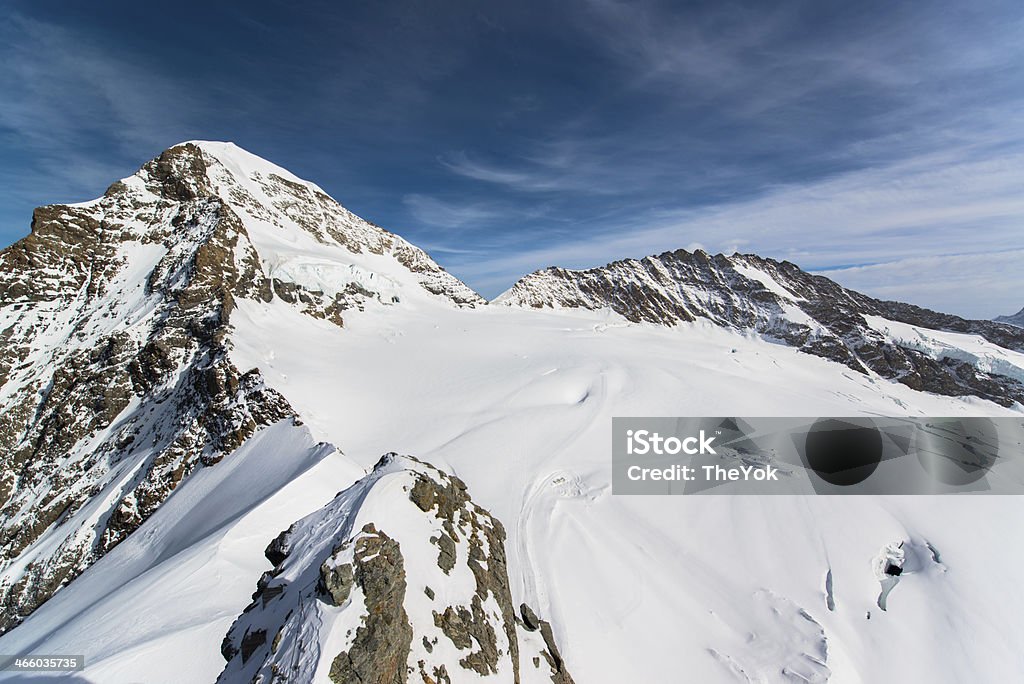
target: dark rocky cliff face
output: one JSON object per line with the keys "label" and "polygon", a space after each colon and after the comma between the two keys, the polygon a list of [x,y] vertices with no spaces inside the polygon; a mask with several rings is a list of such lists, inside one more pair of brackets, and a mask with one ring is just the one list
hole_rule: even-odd
{"label": "dark rocky cliff face", "polygon": [[[0,416],[0,559],[5,564],[27,552],[30,559],[22,573],[6,575],[0,587],[0,629],[7,630],[139,526],[193,469],[221,460],[261,427],[295,415],[284,399],[264,385],[258,371],[243,372],[228,361],[225,341],[235,297],[257,297],[262,274],[240,221],[227,205],[212,195],[204,181],[205,164],[198,148],[187,145],[166,152],[142,169],[154,195],[147,196],[117,183],[94,205],[81,207],[51,206],[36,211],[30,236],[0,253],[0,306],[7,322],[0,373],[3,383]],[[133,281],[128,275],[139,252],[155,255],[150,269]],[[32,548],[48,532],[48,548]]]}
{"label": "dark rocky cliff face", "polygon": [[1024,350],[1024,330],[995,322],[968,320],[906,304],[883,301],[846,289],[831,280],[804,272],[794,264],[748,255],[718,255],[680,250],[638,260],[616,261],[604,267],[579,271],[551,267],[524,278],[495,302],[525,307],[610,308],[628,320],[669,326],[702,318],[735,330],[756,332],[767,338],[840,363],[862,373],[872,372],[922,391],[952,396],[973,395],[1007,406],[1024,401],[1024,387],[1018,378],[1001,374],[961,355],[943,356],[890,337],[869,324],[868,316],[933,330],[978,335],[997,346],[1016,351]]}
{"label": "dark rocky cliff face", "polygon": [[459,306],[474,306],[484,301],[413,245],[351,214],[322,192],[274,172],[233,170],[217,156],[225,149],[247,164],[248,154],[225,144],[185,144],[168,149],[130,178],[112,184],[101,199],[80,205],[54,205],[35,210],[30,235],[0,253],[0,632],[8,630],[142,524],[190,473],[226,457],[260,428],[296,416],[282,396],[266,386],[258,370],[237,368],[229,359],[231,319],[239,300],[282,301],[308,315],[342,325],[344,312],[375,302],[391,305],[393,299],[354,281],[337,293],[320,291],[269,273],[246,226],[258,220],[285,235],[301,233],[344,254],[373,253],[402,265],[416,285]]}

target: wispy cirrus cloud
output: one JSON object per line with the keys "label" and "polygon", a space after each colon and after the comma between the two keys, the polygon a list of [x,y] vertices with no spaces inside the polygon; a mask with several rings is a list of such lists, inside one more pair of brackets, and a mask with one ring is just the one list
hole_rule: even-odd
{"label": "wispy cirrus cloud", "polygon": [[0,74],[0,87],[6,96],[0,100],[0,125],[12,135],[39,147],[55,150],[74,141],[91,141],[99,128],[115,128],[119,135],[110,142],[120,147],[139,141],[150,142],[160,138],[184,116],[201,116],[206,102],[184,81],[169,78],[116,55],[68,28],[10,13],[0,27],[0,33],[6,45],[4,70]]}
{"label": "wispy cirrus cloud", "polygon": [[483,227],[504,215],[500,210],[485,203],[472,202],[464,203],[445,201],[431,196],[420,194],[405,195],[402,201],[415,219],[424,224],[445,230],[468,227],[477,228]]}
{"label": "wispy cirrus cloud", "polygon": [[189,120],[201,119],[209,103],[182,81],[156,73],[119,56],[70,29],[10,12],[0,24],[0,39],[4,44],[4,68],[0,73],[0,138],[10,159],[17,159],[17,165],[0,165],[0,181],[4,186],[4,207],[0,214],[0,238],[4,243],[26,231],[30,216],[24,206],[89,199],[99,195],[109,183],[134,171],[140,162],[135,153],[140,147],[155,155],[167,141],[184,135]]}
{"label": "wispy cirrus cloud", "polygon": [[550,142],[533,144],[527,156],[518,157],[514,162],[504,164],[490,163],[471,158],[463,151],[439,158],[441,165],[451,172],[462,177],[495,185],[511,191],[526,193],[573,193],[585,195],[607,195],[622,194],[623,188],[615,184],[612,176],[593,154],[585,155],[580,152],[570,152],[565,149],[571,141],[562,140],[559,150],[551,150],[555,145]]}
{"label": "wispy cirrus cloud", "polygon": [[539,178],[536,174],[525,171],[517,171],[471,160],[464,152],[457,152],[439,160],[444,167],[453,173],[471,179],[507,186],[513,189],[531,191],[539,190],[546,191],[559,189],[556,184],[552,184],[549,180]]}

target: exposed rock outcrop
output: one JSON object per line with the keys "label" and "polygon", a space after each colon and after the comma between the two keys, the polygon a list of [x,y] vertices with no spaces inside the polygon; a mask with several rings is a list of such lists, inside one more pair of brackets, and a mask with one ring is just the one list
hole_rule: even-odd
{"label": "exposed rock outcrop", "polygon": [[[470,499],[464,482],[412,457],[387,454],[365,478],[337,496],[330,504],[281,533],[266,550],[275,567],[260,580],[253,602],[232,626],[221,648],[228,663],[219,681],[305,682],[325,673],[333,682],[459,682],[461,672],[497,682],[572,682],[556,645],[553,627],[524,606],[522,619],[516,616],[511,596],[502,524]],[[455,544],[450,553],[439,548],[442,535]]]}

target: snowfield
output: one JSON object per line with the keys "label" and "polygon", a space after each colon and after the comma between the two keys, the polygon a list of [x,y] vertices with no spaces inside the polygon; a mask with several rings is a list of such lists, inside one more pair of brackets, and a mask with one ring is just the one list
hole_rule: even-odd
{"label": "snowfield", "polygon": [[[262,551],[272,537],[355,481],[386,451],[408,452],[462,477],[477,500],[507,525],[513,596],[536,607],[556,628],[563,655],[577,682],[1008,681],[1023,670],[1024,600],[1015,589],[1024,554],[1012,535],[1024,521],[1024,511],[1015,497],[614,497],[610,495],[610,418],[617,415],[992,415],[1009,413],[991,404],[925,395],[783,347],[697,323],[673,329],[627,324],[610,314],[492,309],[470,311],[429,306],[369,309],[343,330],[276,303],[240,302],[233,356],[240,368],[257,367],[303,416],[308,430],[283,425],[264,431],[239,453],[187,482],[145,526],[0,642],[4,652],[87,653],[89,682],[214,681],[224,664],[218,645],[268,564]],[[925,560],[902,576],[883,613],[876,604],[881,587],[872,565],[887,545],[899,542],[941,550],[941,563]],[[342,447],[344,454],[312,444],[320,439]],[[829,610],[825,583],[830,572],[834,610]]]}
{"label": "snowfield", "polygon": [[[870,682],[875,681],[1004,681],[1007,673],[1024,672],[1024,659],[1011,634],[1022,635],[1021,600],[1012,589],[1024,552],[1008,543],[1013,529],[1024,521],[1024,511],[1015,497],[614,497],[610,495],[610,417],[624,415],[1013,415],[991,403],[925,395],[885,380],[875,380],[821,359],[699,323],[668,329],[626,323],[613,315],[588,312],[538,312],[515,309],[414,311],[397,318],[392,311],[367,311],[342,334],[283,309],[245,304],[234,354],[240,366],[255,365],[294,404],[317,438],[343,445],[347,455],[367,467],[385,451],[396,450],[451,467],[480,502],[508,525],[513,591],[553,621],[570,671],[578,682],[681,681],[786,681]],[[876,602],[881,588],[871,565],[887,544],[899,542],[941,549],[941,563],[925,563],[903,576],[882,613]],[[284,351],[280,341],[302,329],[300,348]],[[828,610],[824,578],[831,571],[835,611]],[[944,644],[959,644],[955,659]]]}
{"label": "snowfield", "polygon": [[[295,409],[303,425],[283,421],[257,432],[237,452],[187,478],[143,525],[1,640],[0,653],[85,654],[87,669],[62,681],[104,684],[214,682],[225,667],[220,644],[270,565],[263,550],[284,528],[315,513],[366,475],[385,452],[406,453],[464,480],[474,501],[504,523],[513,604],[527,603],[552,625],[568,670],[577,684],[713,682],[1013,682],[1024,678],[1024,592],[1019,591],[1024,549],[1015,539],[1024,525],[1024,505],[1013,496],[902,497],[742,496],[611,496],[611,420],[613,416],[938,416],[1023,414],[982,399],[933,395],[788,347],[701,321],[669,327],[631,323],[613,312],[489,305],[462,308],[420,286],[426,276],[397,266],[390,254],[352,253],[238,203],[236,208],[269,276],[332,296],[354,284],[376,294],[345,313],[343,328],[283,300],[237,299],[231,318],[230,359],[242,371],[253,369]],[[969,335],[941,334],[873,318],[870,326],[890,337],[910,340],[935,357],[968,351],[1002,373],[1024,378],[1024,357]],[[325,607],[320,619],[326,626],[312,680],[326,683],[330,656],[342,647],[347,618]],[[237,150],[202,142],[234,178],[288,173]],[[402,480],[381,478],[366,509],[345,509],[356,522],[405,519],[383,497]],[[450,665],[451,682],[511,681],[510,671],[490,678]],[[264,185],[238,181],[264,206],[275,203]],[[795,297],[766,273],[749,271],[769,288]],[[896,554],[904,565],[896,583],[883,570]],[[33,679],[5,672],[0,680]]]}

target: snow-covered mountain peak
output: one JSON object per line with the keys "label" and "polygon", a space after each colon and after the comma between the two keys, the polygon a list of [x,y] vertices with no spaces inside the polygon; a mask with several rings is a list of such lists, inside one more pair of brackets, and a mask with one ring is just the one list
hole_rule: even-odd
{"label": "snow-covered mountain peak", "polygon": [[172,242],[180,232],[166,229],[175,216],[167,213],[181,202],[215,203],[237,220],[243,236],[241,250],[251,245],[256,257],[268,282],[263,289],[298,300],[318,300],[313,303],[303,302],[305,309],[337,319],[337,312],[372,299],[390,305],[405,298],[420,299],[422,293],[438,296],[460,306],[484,304],[484,299],[447,272],[418,247],[348,211],[317,185],[229,142],[191,141],[172,146],[131,176],[112,185],[102,198],[75,206],[77,210],[98,213],[115,221],[146,207],[152,208],[142,240]]}
{"label": "snow-covered mountain peak", "polygon": [[277,175],[285,179],[308,187],[316,191],[323,192],[316,184],[298,177],[288,170],[229,141],[190,140],[175,145],[171,149],[184,146],[193,146],[199,149],[207,159],[213,158],[222,165],[239,180],[252,179],[258,175]]}
{"label": "snow-covered mountain peak", "polygon": [[413,245],[347,211],[317,187],[229,143],[198,142],[173,146],[91,202],[41,207],[34,212],[31,234],[0,253],[0,631],[10,627],[122,540],[150,516],[193,469],[218,462],[259,429],[296,416],[285,398],[265,385],[259,370],[237,367],[228,356],[234,345],[232,315],[241,302],[280,302],[305,316],[342,326],[346,318],[368,307],[471,307],[484,301]]}

